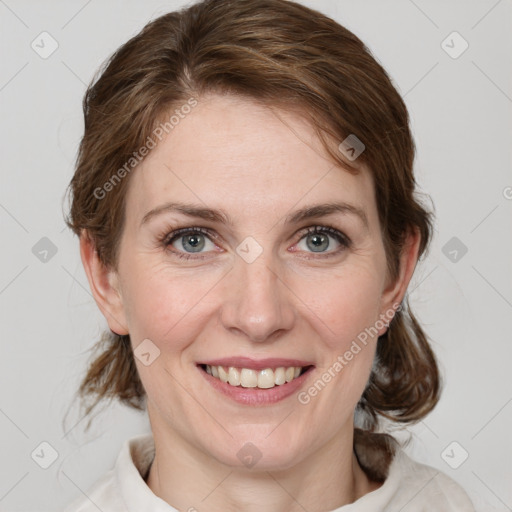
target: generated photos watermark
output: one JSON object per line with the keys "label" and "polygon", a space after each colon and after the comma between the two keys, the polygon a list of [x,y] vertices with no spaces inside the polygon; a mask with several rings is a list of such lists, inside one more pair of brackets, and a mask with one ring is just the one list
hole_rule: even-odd
{"label": "generated photos watermark", "polygon": [[144,145],[137,150],[132,155],[102,186],[95,189],[93,194],[96,199],[101,200],[105,198],[110,191],[111,191],[149,154],[150,150],[154,149],[164,136],[170,133],[192,110],[199,102],[191,96],[181,107],[174,110],[168,121],[160,123],[147,138]]}
{"label": "generated photos watermark", "polygon": [[306,390],[298,393],[297,397],[299,402],[304,405],[308,404],[311,400],[311,398],[317,396],[318,393],[324,389],[329,382],[347,366],[362,349],[361,345],[366,346],[370,337],[374,338],[384,326],[388,327],[390,322],[396,313],[402,309],[401,303],[394,303],[393,306],[384,313],[380,315],[379,319],[371,327],[367,327],[357,335],[356,339],[352,340],[350,347],[343,354],[338,356],[332,365]]}

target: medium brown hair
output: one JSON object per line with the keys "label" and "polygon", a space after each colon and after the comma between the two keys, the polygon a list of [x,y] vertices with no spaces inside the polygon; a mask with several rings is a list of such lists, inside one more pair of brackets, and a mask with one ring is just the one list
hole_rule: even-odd
{"label": "medium brown hair", "polygon": [[[204,0],[182,10],[166,14],[148,23],[140,32],[117,50],[88,88],[83,103],[85,130],[79,149],[75,172],[69,186],[72,199],[67,225],[78,235],[90,237],[101,260],[106,266],[115,269],[124,220],[125,197],[130,175],[117,181],[104,199],[96,191],[105,185],[147,141],[171,110],[209,93],[238,95],[258,100],[267,105],[300,110],[306,116],[332,158],[350,172],[357,173],[359,168],[331,144],[333,140],[339,143],[352,134],[365,144],[365,149],[356,164],[365,164],[372,174],[382,235],[390,278],[397,279],[401,252],[408,231],[417,229],[421,236],[419,258],[426,252],[432,235],[432,215],[418,202],[413,167],[415,149],[405,104],[385,71],[361,40],[348,30],[323,14],[288,0]],[[380,417],[403,423],[414,423],[426,416],[438,402],[441,384],[436,359],[425,334],[409,307],[406,296],[385,334],[379,338],[373,369],[357,409],[364,431],[373,432],[378,428]],[[145,392],[136,369],[129,336],[119,336],[107,331],[95,348],[100,353],[91,363],[78,391],[82,399],[91,399],[87,413],[104,398],[116,398],[127,405],[141,410],[145,408]]]}

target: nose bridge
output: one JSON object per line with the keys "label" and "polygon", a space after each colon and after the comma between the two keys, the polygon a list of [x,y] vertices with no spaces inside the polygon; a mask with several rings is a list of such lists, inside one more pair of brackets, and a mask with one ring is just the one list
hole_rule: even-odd
{"label": "nose bridge", "polygon": [[262,253],[252,262],[247,261],[242,257],[237,257],[231,275],[230,290],[227,294],[229,299],[223,308],[223,324],[227,329],[241,331],[252,341],[265,341],[277,331],[290,329],[293,323],[294,317],[293,307],[287,289],[282,282],[278,271],[274,270],[271,255]]}

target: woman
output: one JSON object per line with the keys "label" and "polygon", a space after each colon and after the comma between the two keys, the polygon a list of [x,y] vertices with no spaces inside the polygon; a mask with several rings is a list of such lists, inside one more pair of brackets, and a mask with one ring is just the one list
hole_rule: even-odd
{"label": "woman", "polygon": [[435,358],[426,337],[407,304],[406,291],[417,262],[429,246],[432,217],[414,197],[413,146],[405,105],[385,72],[357,37],[321,13],[285,0],[206,0],[156,19],[116,52],[95,83],[88,89],[84,102],[85,130],[71,187],[72,201],[68,224],[80,238],[81,256],[93,295],[110,328],[79,390],[91,409],[104,398],[115,397],[134,408],[147,409],[152,432],[126,441],[115,466],[68,511],[230,511],[281,511],[474,510],[465,491],[446,475],[410,459],[382,422],[414,423],[425,417],[439,400],[440,378]]}

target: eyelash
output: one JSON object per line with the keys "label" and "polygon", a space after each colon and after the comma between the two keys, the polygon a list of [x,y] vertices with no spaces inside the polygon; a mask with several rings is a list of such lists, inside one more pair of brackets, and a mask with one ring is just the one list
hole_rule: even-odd
{"label": "eyelash", "polygon": [[[195,254],[172,250],[174,249],[170,249],[171,244],[177,239],[189,234],[198,233],[205,235],[212,241],[216,240],[218,237],[208,229],[196,227],[190,227],[188,228],[182,228],[171,232],[167,232],[159,238],[161,243],[164,247],[168,251],[178,258],[187,260],[192,259],[202,260],[209,257],[200,253]],[[326,225],[327,226],[312,226],[303,231],[297,243],[307,236],[317,234],[327,234],[334,238],[341,246],[337,250],[324,254],[316,252],[316,256],[306,256],[305,259],[318,258],[329,258],[337,255],[342,251],[351,247],[352,242],[345,234],[334,228]]]}

